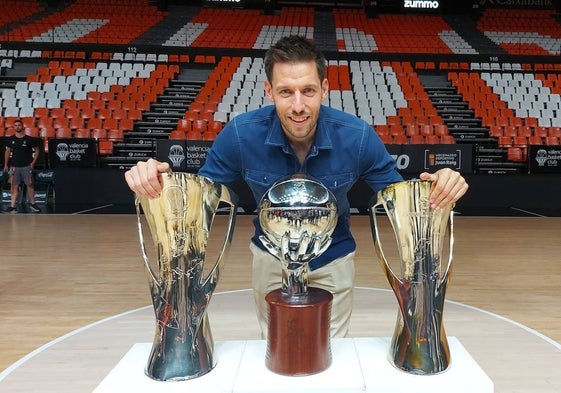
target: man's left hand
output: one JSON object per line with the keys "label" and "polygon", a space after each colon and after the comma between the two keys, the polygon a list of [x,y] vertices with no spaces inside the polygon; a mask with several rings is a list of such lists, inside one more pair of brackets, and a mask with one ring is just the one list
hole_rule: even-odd
{"label": "man's left hand", "polygon": [[469,186],[464,178],[460,173],[449,168],[444,168],[432,173],[424,172],[420,174],[420,179],[433,181],[430,197],[430,201],[432,209],[438,209],[458,200],[466,193]]}

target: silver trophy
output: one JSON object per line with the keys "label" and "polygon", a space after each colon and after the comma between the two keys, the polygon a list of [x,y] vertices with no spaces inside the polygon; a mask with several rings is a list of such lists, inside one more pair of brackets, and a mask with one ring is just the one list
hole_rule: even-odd
{"label": "silver trophy", "polygon": [[[163,188],[160,196],[153,199],[137,195],[136,202],[139,236],[156,319],[155,337],[145,372],[152,379],[164,381],[192,379],[204,375],[215,367],[214,344],[206,311],[230,247],[237,209],[237,197],[226,187],[194,174],[169,172],[162,174]],[[225,207],[228,211],[229,219],[217,260],[212,267],[205,267],[205,256],[212,224],[217,211]],[[142,230],[142,211],[152,235],[157,262],[156,266],[150,261]]]}
{"label": "silver trophy", "polygon": [[265,235],[259,238],[268,251],[279,260],[282,273],[282,284],[280,288],[269,293],[266,297],[269,309],[268,343],[266,364],[269,369],[282,375],[308,375],[322,371],[330,365],[331,357],[329,335],[332,294],[321,288],[308,287],[308,266],[310,261],[323,253],[331,243],[331,235],[337,223],[337,211],[336,200],[332,193],[318,181],[301,174],[297,174],[277,182],[265,193],[259,205],[259,221]]}
{"label": "silver trophy", "polygon": [[[389,356],[391,362],[396,367],[412,374],[435,374],[446,370],[450,363],[450,353],[443,323],[443,309],[452,260],[453,242],[453,203],[437,210],[431,208],[429,200],[432,181],[409,180],[394,184],[377,193],[377,201],[369,210],[376,249],[384,272],[397,298],[399,308],[398,319],[392,339]],[[400,272],[389,264],[383,252],[376,216],[377,207],[382,207],[391,223],[397,242],[400,259]],[[447,237],[449,242],[447,262],[443,257]]]}

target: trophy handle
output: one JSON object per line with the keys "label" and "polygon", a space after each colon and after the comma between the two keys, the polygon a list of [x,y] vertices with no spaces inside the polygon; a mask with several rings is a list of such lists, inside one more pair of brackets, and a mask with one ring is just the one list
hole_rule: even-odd
{"label": "trophy handle", "polygon": [[443,275],[442,276],[442,282],[445,283],[447,282],[452,263],[453,257],[453,247],[454,243],[453,230],[453,218],[454,214],[453,210],[452,210],[449,215],[448,223],[449,243],[449,252],[447,265]]}
{"label": "trophy handle", "polygon": [[386,277],[390,280],[391,288],[395,289],[397,283],[402,283],[398,276],[394,273],[389,264],[382,248],[381,243],[375,211],[376,207],[380,205],[380,202],[371,207],[372,210],[370,215],[372,232],[374,237],[375,248],[378,254],[381,259],[382,268],[386,274]]}
{"label": "trophy handle", "polygon": [[144,263],[151,277],[153,282],[160,288],[160,286],[157,277],[152,268],[147,254],[146,249],[143,232],[141,218],[141,207],[139,198],[135,196],[135,204],[137,215],[137,224],[142,254]]}
{"label": "trophy handle", "polygon": [[233,236],[233,234],[237,213],[238,200],[237,196],[233,193],[224,185],[218,185],[221,189],[220,199],[218,203],[223,202],[227,203],[230,207],[229,212],[228,226],[226,230],[224,241],[216,262],[210,271],[202,286],[207,289],[215,288],[219,279],[219,275],[225,263],[225,257],[229,250]]}

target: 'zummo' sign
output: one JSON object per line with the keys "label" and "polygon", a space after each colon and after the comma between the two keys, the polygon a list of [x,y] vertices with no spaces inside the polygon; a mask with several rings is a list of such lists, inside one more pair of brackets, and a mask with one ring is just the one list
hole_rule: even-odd
{"label": "'zummo' sign", "polygon": [[434,9],[432,10],[438,9],[440,5],[438,0],[404,0],[403,7],[406,9]]}

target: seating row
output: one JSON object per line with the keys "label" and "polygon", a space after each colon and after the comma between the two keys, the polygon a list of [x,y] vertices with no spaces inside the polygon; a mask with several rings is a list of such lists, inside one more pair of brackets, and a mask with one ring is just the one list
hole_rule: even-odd
{"label": "seating row", "polygon": [[[400,63],[344,61],[329,61],[326,74],[335,87],[330,93],[328,103],[337,106],[339,102],[343,109],[353,111],[381,131],[385,125],[399,126],[402,134],[408,137],[408,142],[422,140],[412,137],[418,135],[428,136],[446,134],[436,130],[436,126],[443,125],[443,119],[438,114],[410,63]],[[125,102],[132,101],[149,103],[155,101],[158,95],[162,93],[171,79],[180,71],[177,65],[157,65],[152,72],[150,78],[132,78],[130,85],[111,84],[107,92],[90,91],[84,99],[77,100],[70,97],[61,101],[59,107],[64,108],[64,112],[58,113],[56,106],[45,112],[41,110],[50,108],[34,108],[29,115],[35,122],[26,124],[32,132],[47,132],[49,127],[64,130],[68,127],[75,132],[80,129],[120,129],[125,131],[132,129],[132,124],[120,121],[125,118],[141,118],[141,111],[134,106],[123,107]],[[225,123],[239,113],[264,104],[263,89],[257,85],[264,79],[261,58],[234,58],[222,56],[209,76],[207,82],[191,105],[190,110],[206,123],[207,130],[211,121]],[[538,118],[519,118],[510,104],[501,98],[486,81],[481,73],[462,72],[448,74],[449,77],[455,77],[458,88],[471,88],[483,92],[480,101],[464,92],[466,101],[479,110],[494,108],[501,111],[483,116],[484,126],[490,127],[494,125],[520,127],[544,127]],[[79,81],[78,69],[74,69],[75,75],[53,76],[57,85],[67,84],[69,89],[75,87],[75,81]],[[41,91],[47,84],[22,83],[23,91]],[[431,133],[424,129],[417,134],[410,131],[412,125],[433,127]],[[516,73],[511,73],[512,80],[538,81]],[[364,89],[364,82],[371,79],[373,90]],[[8,102],[19,95],[6,92]],[[251,102],[251,97],[260,97],[261,102]],[[393,137],[400,134],[392,129],[389,135]],[[2,99],[3,113],[6,117],[6,107]],[[391,105],[381,97],[391,98]],[[353,90],[341,89],[349,84]],[[551,113],[552,118],[557,115],[556,111]],[[401,105],[395,104],[401,99]],[[49,117],[50,123],[44,121]],[[29,97],[16,98],[22,100]],[[551,79],[545,78],[544,83]]]}
{"label": "seating row", "polygon": [[[57,12],[49,13],[41,18],[29,18],[28,22],[19,24],[14,28],[5,33],[0,35],[0,40],[7,41],[45,42],[56,43],[61,42],[84,43],[129,44],[137,37],[150,29],[154,25],[163,20],[165,13],[158,10],[156,6],[144,1],[93,4],[88,0],[76,0]],[[14,5],[15,2],[6,1]],[[37,9],[37,13],[43,10]]]}

